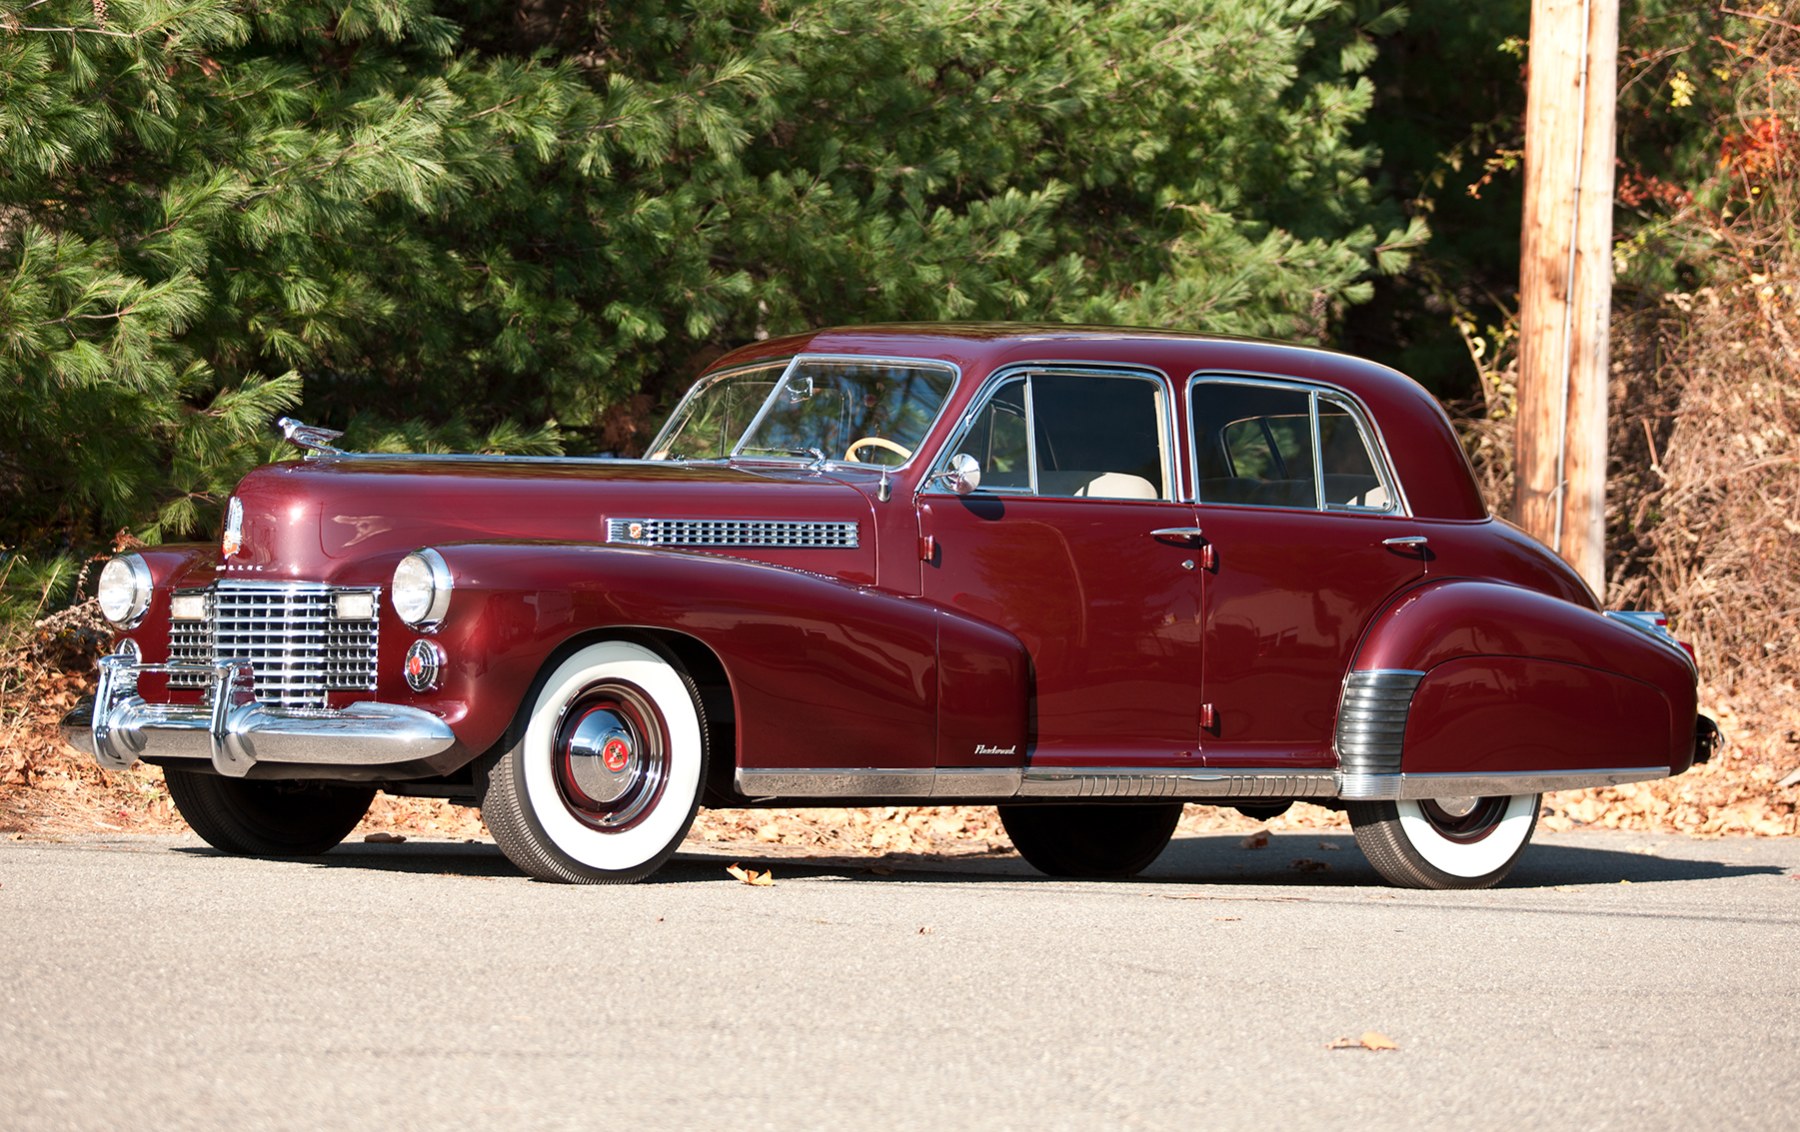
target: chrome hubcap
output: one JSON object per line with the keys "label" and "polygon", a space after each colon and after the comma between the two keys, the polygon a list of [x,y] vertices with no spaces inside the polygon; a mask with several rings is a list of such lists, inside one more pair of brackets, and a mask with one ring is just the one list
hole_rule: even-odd
{"label": "chrome hubcap", "polygon": [[660,717],[646,698],[627,685],[608,685],[591,688],[570,705],[558,727],[553,755],[557,785],[567,810],[588,826],[608,833],[630,828],[651,809],[660,796],[668,776],[667,751]]}
{"label": "chrome hubcap", "polygon": [[1504,796],[1456,797],[1426,800],[1420,803],[1420,809],[1434,830],[1447,840],[1462,843],[1470,843],[1484,839],[1500,825],[1508,810],[1510,799]]}
{"label": "chrome hubcap", "polygon": [[624,720],[616,713],[604,708],[596,708],[581,716],[568,740],[567,756],[571,786],[584,800],[606,804],[615,801],[629,789],[633,775],[631,737]]}
{"label": "chrome hubcap", "polygon": [[1466,816],[1475,809],[1479,801],[1478,796],[1455,796],[1435,799],[1435,804],[1438,809],[1451,818],[1461,818]]}

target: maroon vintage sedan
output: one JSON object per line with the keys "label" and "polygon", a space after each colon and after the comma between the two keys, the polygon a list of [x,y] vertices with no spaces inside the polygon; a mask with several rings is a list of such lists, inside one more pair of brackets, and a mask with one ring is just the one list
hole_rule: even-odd
{"label": "maroon vintage sedan", "polygon": [[1487,512],[1445,413],[1415,382],[1379,365],[1315,349],[1154,331],[1005,325],[853,327],[761,342],[730,353],[699,379],[642,460],[369,455],[335,450],[333,432],[282,422],[307,457],[250,473],[229,501],[222,545],[168,546],[114,558],[102,573],[99,602],[120,631],[92,701],[65,720],[65,733],[110,768],[142,758],[164,767],[172,798],[197,833],[226,853],[315,855],[346,836],[378,788],[478,804],[502,851],[529,875],[573,882],[633,881],[652,873],[681,843],[699,805],[993,803],[1025,859],[1054,876],[1131,876],[1160,854],[1186,801],[1273,816],[1298,799],[1346,810],[1368,859],[1395,885],[1477,888],[1505,877],[1533,832],[1541,791],[1663,778],[1707,758],[1713,729],[1696,711],[1696,665],[1656,613],[1603,613],[1579,577],[1547,549]]}

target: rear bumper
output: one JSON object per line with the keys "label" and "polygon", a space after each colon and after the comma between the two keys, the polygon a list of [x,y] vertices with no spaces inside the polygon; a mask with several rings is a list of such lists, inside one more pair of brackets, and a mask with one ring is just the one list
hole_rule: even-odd
{"label": "rear bumper", "polygon": [[1695,742],[1692,764],[1697,765],[1708,763],[1723,740],[1722,732],[1714,720],[1705,714],[1699,714],[1696,719]]}
{"label": "rear bumper", "polygon": [[[229,658],[208,664],[142,664],[128,651],[102,657],[96,694],[61,720],[63,740],[109,769],[125,769],[140,757],[207,758],[220,774],[241,778],[259,763],[376,767],[413,763],[440,753],[455,745],[455,736],[444,720],[419,709],[377,702],[360,702],[343,709],[297,709],[259,703],[247,689],[254,687],[250,663]],[[201,705],[152,704],[137,694],[138,677],[145,672],[199,672],[210,676],[210,697]]]}

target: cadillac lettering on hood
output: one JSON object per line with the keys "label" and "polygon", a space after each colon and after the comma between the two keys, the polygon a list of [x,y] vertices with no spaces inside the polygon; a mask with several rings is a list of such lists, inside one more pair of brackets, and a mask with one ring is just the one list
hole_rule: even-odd
{"label": "cadillac lettering on hood", "polygon": [[1151,331],[1014,326],[896,326],[833,330],[752,344],[720,359],[679,405],[643,459],[392,456],[339,451],[329,430],[281,422],[304,457],[251,472],[230,497],[220,545],[161,546],[110,561],[98,597],[119,638],[64,734],[108,768],[155,762],[192,828],[223,852],[283,856],[324,853],[354,828],[378,788],[478,805],[501,850],[529,875],[580,883],[644,878],[676,851],[700,806],[995,803],[1016,848],[1054,876],[1130,877],[1160,854],[1189,801],[1269,817],[1298,799],[1347,811],[1360,847],[1390,883],[1426,887],[1486,887],[1506,876],[1533,833],[1541,792],[1677,775],[1710,753],[1714,727],[1696,711],[1695,660],[1655,612],[1603,612],[1579,576],[1533,539],[1487,513],[1449,420],[1421,386],[1383,366],[1315,349]]}

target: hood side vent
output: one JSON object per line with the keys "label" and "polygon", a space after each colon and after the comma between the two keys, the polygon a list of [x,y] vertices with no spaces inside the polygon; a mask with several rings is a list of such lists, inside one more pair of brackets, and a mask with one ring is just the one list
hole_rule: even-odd
{"label": "hood side vent", "polygon": [[636,546],[735,548],[799,548],[850,549],[859,547],[858,523],[854,522],[776,520],[611,518],[606,521],[607,542]]}

